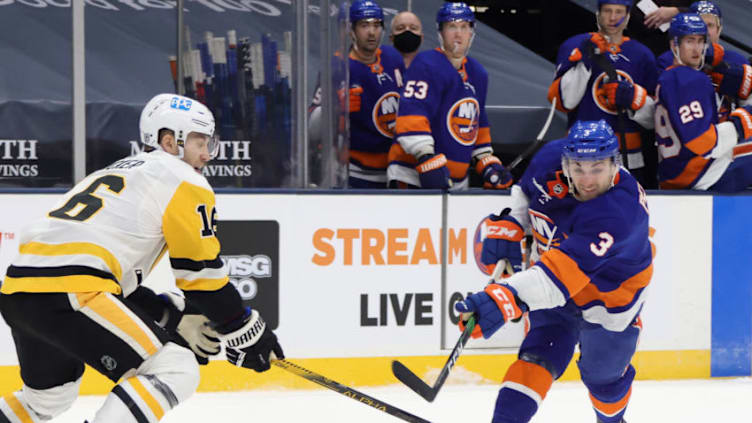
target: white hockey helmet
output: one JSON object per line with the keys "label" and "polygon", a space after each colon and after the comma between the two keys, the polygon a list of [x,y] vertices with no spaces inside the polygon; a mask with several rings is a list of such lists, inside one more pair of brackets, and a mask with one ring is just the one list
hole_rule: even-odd
{"label": "white hockey helmet", "polygon": [[163,129],[171,130],[175,137],[179,150],[179,157],[183,157],[185,140],[192,131],[210,137],[209,147],[210,158],[215,158],[219,145],[218,140],[215,136],[215,121],[212,113],[207,107],[196,100],[175,94],[157,94],[146,105],[142,111],[139,124],[141,142],[145,145],[153,148],[160,149],[159,140],[159,131]]}

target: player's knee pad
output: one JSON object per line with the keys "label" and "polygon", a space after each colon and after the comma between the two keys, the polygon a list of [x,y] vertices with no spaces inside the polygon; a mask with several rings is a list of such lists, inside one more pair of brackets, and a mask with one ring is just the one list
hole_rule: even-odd
{"label": "player's knee pad", "polygon": [[[550,323],[544,326],[533,328],[526,336],[520,348],[519,359],[545,367],[550,372],[554,379],[558,379],[565,371],[573,356],[575,347],[577,343],[577,334],[572,328],[566,325]],[[534,318],[540,319],[546,316],[536,315],[538,316],[531,316],[531,320]],[[554,315],[553,319],[559,319],[558,315]]]}
{"label": "player's knee pad", "polygon": [[19,421],[46,422],[68,410],[78,396],[81,378],[77,380],[47,389],[35,389],[24,385],[21,390],[0,398],[0,416],[5,414],[11,422]]}
{"label": "player's knee pad", "polygon": [[135,373],[127,374],[122,382],[115,387],[94,419],[95,423],[114,421],[140,423],[145,422],[154,423],[162,419],[165,413],[190,397],[198,387],[199,379],[199,371],[198,364],[192,351],[172,343],[168,343],[155,354],[142,363]]}
{"label": "player's knee pad", "polygon": [[550,389],[554,379],[550,371],[539,364],[520,359],[513,363],[507,371],[498,396],[494,412],[493,423],[527,422],[533,416]]}
{"label": "player's knee pad", "polygon": [[166,396],[173,396],[177,402],[182,402],[192,395],[197,389],[200,377],[199,372],[199,366],[192,351],[171,342],[166,344],[155,354],[145,361],[137,370],[137,374],[145,377],[153,383],[158,391],[164,391]]}

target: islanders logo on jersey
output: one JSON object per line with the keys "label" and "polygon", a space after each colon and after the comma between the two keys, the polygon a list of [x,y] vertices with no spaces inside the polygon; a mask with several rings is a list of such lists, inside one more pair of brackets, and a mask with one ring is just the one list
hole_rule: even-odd
{"label": "islanders logo on jersey", "polygon": [[531,222],[531,226],[533,237],[535,238],[538,248],[538,253],[541,254],[550,249],[550,247],[560,245],[561,240],[560,236],[567,237],[558,228],[554,221],[548,216],[542,213],[529,208],[528,212]]}
{"label": "islanders logo on jersey", "polygon": [[[602,89],[603,85],[606,83],[607,75],[604,71],[601,74],[597,76],[592,85],[591,90],[593,101],[600,110],[612,115],[617,115],[618,111],[615,105],[609,105],[606,97]],[[634,84],[632,77],[627,73],[621,70],[616,70],[619,80],[625,80]]]}
{"label": "islanders logo on jersey", "polygon": [[448,131],[455,140],[462,145],[469,146],[474,144],[478,135],[479,127],[480,106],[477,100],[471,97],[466,97],[455,102],[449,110],[446,117],[446,122]]}
{"label": "islanders logo on jersey", "polygon": [[393,138],[396,124],[396,120],[400,95],[395,91],[391,91],[382,95],[376,102],[373,108],[372,115],[373,125],[383,137]]}

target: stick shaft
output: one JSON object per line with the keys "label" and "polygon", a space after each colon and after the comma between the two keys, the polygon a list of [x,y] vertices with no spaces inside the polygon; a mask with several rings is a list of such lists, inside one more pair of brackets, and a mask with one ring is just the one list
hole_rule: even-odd
{"label": "stick shaft", "polygon": [[289,372],[361,403],[408,422],[415,423],[430,423],[429,421],[363,393],[291,362],[286,360],[274,360],[273,364]]}

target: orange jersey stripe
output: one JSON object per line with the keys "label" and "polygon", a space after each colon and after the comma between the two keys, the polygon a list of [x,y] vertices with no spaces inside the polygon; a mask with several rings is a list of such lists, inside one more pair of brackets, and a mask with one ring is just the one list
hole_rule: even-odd
{"label": "orange jersey stripe", "polygon": [[503,382],[513,382],[527,387],[533,390],[540,396],[541,400],[545,398],[553,382],[553,377],[546,369],[539,365],[520,360],[516,360],[509,368],[504,378]]}
{"label": "orange jersey stripe", "polygon": [[365,166],[378,169],[386,169],[388,162],[388,153],[378,153],[349,150],[350,158],[355,161]]}
{"label": "orange jersey stripe", "polygon": [[691,151],[697,155],[700,156],[704,155],[714,148],[716,145],[717,139],[717,135],[716,131],[715,126],[711,125],[711,127],[702,134],[694,139],[686,143],[685,146]]}
{"label": "orange jersey stripe", "polygon": [[590,283],[590,278],[580,269],[575,261],[559,249],[551,249],[543,254],[540,260],[569,291],[568,297],[573,297]]}
{"label": "orange jersey stripe", "polygon": [[733,155],[734,157],[747,155],[751,153],[752,153],[752,142],[748,142],[748,143],[739,144],[733,148]]}
{"label": "orange jersey stripe", "polygon": [[653,272],[653,265],[650,266],[623,282],[617,289],[607,292],[601,292],[595,284],[588,284],[576,295],[572,299],[578,306],[582,306],[596,300],[601,300],[607,308],[612,308],[625,306],[634,300],[637,291],[647,286],[651,279]]}
{"label": "orange jersey stripe", "polygon": [[420,132],[431,133],[430,123],[425,116],[417,115],[408,115],[406,116],[398,116],[396,120],[395,134],[397,135],[405,133]]}
{"label": "orange jersey stripe", "polygon": [[597,399],[590,393],[590,398],[594,408],[603,414],[607,416],[612,416],[617,414],[624,409],[627,405],[629,401],[631,394],[632,389],[631,386],[629,390],[623,398],[615,402],[611,403],[606,403],[601,401]]}
{"label": "orange jersey stripe", "polygon": [[[629,132],[625,134],[626,140],[626,150],[633,150],[640,149],[642,145],[642,142],[640,134],[636,132]],[[622,140],[621,132],[617,136],[622,147],[625,144]]]}
{"label": "orange jersey stripe", "polygon": [[688,187],[698,176],[707,165],[709,160],[699,156],[690,159],[683,171],[676,177],[670,180],[667,180],[660,183],[660,188],[665,189],[683,189]]}
{"label": "orange jersey stripe", "polygon": [[398,161],[415,165],[417,161],[414,156],[411,155],[404,151],[403,147],[398,143],[393,143],[388,153],[388,162]]}
{"label": "orange jersey stripe", "polygon": [[479,130],[475,145],[487,144],[491,143],[491,137],[490,128],[488,127],[480,127]]}
{"label": "orange jersey stripe", "polygon": [[552,102],[554,98],[557,98],[556,109],[562,112],[567,113],[570,111],[564,107],[561,100],[560,89],[561,78],[556,78],[550,86],[548,91],[548,95],[547,97],[549,102]]}
{"label": "orange jersey stripe", "polygon": [[451,160],[447,160],[447,168],[449,169],[450,175],[453,179],[463,179],[466,177],[469,166],[469,163],[460,162]]}

